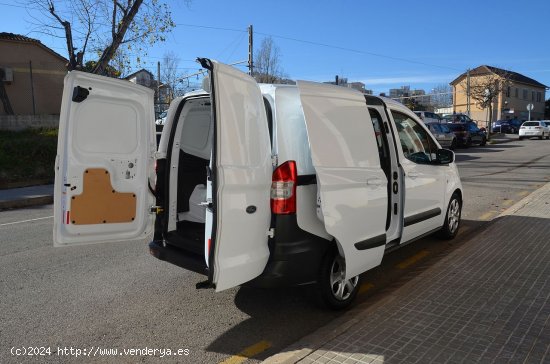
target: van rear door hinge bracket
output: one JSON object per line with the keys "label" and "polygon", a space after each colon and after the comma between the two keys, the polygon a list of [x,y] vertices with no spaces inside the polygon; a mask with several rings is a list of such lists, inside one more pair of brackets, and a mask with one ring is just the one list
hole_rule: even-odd
{"label": "van rear door hinge bracket", "polygon": [[275,230],[274,228],[270,228],[267,232],[267,236],[270,238],[274,238],[275,234]]}
{"label": "van rear door hinge bracket", "polygon": [[271,158],[272,165],[273,167],[277,167],[278,163],[278,155],[274,154],[276,155],[272,155]]}
{"label": "van rear door hinge bracket", "polygon": [[155,160],[157,160],[166,158],[166,152],[162,152],[157,151],[153,152],[153,156]]}
{"label": "van rear door hinge bracket", "polygon": [[155,214],[157,215],[161,214],[164,210],[161,206],[151,206],[150,208],[150,212],[151,214]]}

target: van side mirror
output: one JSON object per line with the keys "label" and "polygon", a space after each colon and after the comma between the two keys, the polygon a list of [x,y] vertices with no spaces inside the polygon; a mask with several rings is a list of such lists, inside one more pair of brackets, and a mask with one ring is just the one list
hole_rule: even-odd
{"label": "van side mirror", "polygon": [[455,155],[453,151],[446,149],[438,149],[436,153],[436,158],[435,163],[438,164],[448,164],[453,163],[455,159]]}

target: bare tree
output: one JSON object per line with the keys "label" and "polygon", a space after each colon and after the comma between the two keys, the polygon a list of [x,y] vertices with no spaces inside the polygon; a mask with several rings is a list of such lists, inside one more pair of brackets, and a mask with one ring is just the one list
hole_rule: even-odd
{"label": "bare tree", "polygon": [[430,96],[430,102],[434,108],[442,108],[452,106],[452,87],[448,84],[441,84],[434,87]]}
{"label": "bare tree", "polygon": [[285,78],[281,65],[281,61],[280,50],[271,37],[267,37],[262,40],[260,47],[256,52],[254,59],[254,77],[258,82],[267,83],[274,83],[279,82]]}
{"label": "bare tree", "polygon": [[[483,109],[487,109],[488,113],[488,139],[490,139],[490,135],[493,115],[493,105],[500,93],[505,91],[511,85],[510,73],[505,71],[494,72],[490,72],[470,77],[470,90],[469,88],[470,97]],[[468,92],[466,85],[462,85],[463,91]]]}
{"label": "bare tree", "polygon": [[168,6],[160,0],[75,0],[68,2],[62,2],[58,0],[34,0],[34,7],[37,3],[43,10],[43,16],[36,20],[43,30],[52,35],[65,38],[69,62],[68,70],[83,69],[84,63],[87,53],[93,52],[97,57],[92,73],[105,74],[108,65],[122,45],[127,46],[128,50],[136,52],[136,61],[140,60],[140,55],[144,54],[144,45],[164,40],[164,35],[174,27]]}
{"label": "bare tree", "polygon": [[183,92],[182,87],[178,87],[181,85],[181,76],[178,71],[180,59],[174,52],[170,51],[165,53],[162,60],[161,67],[161,78],[162,86],[167,89],[167,94],[168,98],[167,102],[169,102],[176,97],[181,95]]}

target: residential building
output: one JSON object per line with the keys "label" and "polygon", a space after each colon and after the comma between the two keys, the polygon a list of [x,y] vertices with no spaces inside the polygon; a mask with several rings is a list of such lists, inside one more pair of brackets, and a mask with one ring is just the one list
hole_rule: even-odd
{"label": "residential building", "polygon": [[10,114],[21,115],[48,114],[59,114],[61,105],[64,78],[67,73],[66,65],[68,60],[43,44],[38,40],[17,34],[0,32],[0,73],[4,75],[0,83],[0,115]]}
{"label": "residential building", "polygon": [[145,69],[141,69],[123,78],[136,84],[144,86],[152,89],[156,89],[158,83],[155,79],[153,73]]}
{"label": "residential building", "polygon": [[[510,85],[500,92],[493,104],[493,114],[491,120],[510,119],[517,118],[523,120],[527,120],[529,116],[528,105],[533,103],[533,109],[530,116],[532,120],[541,119],[544,117],[545,98],[545,92],[548,87],[537,81],[519,73],[485,65],[482,65],[470,71],[470,83],[475,82],[476,78],[482,81],[488,75],[506,76],[510,80]],[[453,89],[453,111],[457,113],[466,113],[468,109],[467,86],[467,73],[463,73],[450,83]],[[470,117],[475,120],[480,121],[484,121],[489,120],[488,110],[482,108],[470,97]]]}
{"label": "residential building", "polygon": [[398,89],[390,89],[389,92],[389,97],[397,100],[398,101],[403,101],[400,99],[408,97],[411,95],[410,86],[402,86]]}

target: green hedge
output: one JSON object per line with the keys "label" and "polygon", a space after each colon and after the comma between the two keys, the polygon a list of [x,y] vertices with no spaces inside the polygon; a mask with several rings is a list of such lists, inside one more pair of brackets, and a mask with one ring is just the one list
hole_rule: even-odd
{"label": "green hedge", "polygon": [[47,180],[53,182],[54,176],[54,168],[57,146],[57,141],[58,129],[28,129],[23,131],[0,131],[0,186],[12,183],[22,183],[31,182],[37,180]]}

